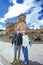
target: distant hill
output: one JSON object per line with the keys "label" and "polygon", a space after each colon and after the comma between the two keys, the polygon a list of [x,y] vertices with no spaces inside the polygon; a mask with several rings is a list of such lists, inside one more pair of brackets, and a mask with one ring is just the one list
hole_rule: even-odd
{"label": "distant hill", "polygon": [[1,31],[5,31],[7,30],[0,29],[0,33]]}

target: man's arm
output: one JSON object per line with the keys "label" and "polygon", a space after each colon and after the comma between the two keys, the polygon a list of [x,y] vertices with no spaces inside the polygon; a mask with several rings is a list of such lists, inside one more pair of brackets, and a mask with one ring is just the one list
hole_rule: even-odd
{"label": "man's arm", "polygon": [[13,44],[14,42],[15,44],[15,37],[16,39],[15,35],[15,33],[12,39],[12,46]]}
{"label": "man's arm", "polygon": [[21,46],[22,44],[22,36],[20,32],[20,39],[19,42]]}
{"label": "man's arm", "polygon": [[12,39],[12,46],[14,41],[14,36]]}

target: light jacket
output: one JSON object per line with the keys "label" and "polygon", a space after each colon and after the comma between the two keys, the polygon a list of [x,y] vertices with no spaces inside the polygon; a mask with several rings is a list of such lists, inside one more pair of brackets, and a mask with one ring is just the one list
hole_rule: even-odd
{"label": "light jacket", "polygon": [[27,47],[28,46],[30,41],[28,35],[23,35],[25,36],[22,36],[23,41],[21,42],[23,42],[22,46]]}

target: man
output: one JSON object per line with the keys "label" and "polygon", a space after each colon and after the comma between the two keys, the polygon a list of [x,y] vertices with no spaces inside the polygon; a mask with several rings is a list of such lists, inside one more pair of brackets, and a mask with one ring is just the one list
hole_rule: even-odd
{"label": "man", "polygon": [[20,32],[20,28],[19,30],[18,28],[12,40],[12,46],[14,42],[14,55],[15,53],[14,57],[14,61],[12,62],[16,62],[17,58],[16,60],[17,54],[17,50],[18,52],[18,62],[20,62],[20,53],[22,42],[22,36]]}

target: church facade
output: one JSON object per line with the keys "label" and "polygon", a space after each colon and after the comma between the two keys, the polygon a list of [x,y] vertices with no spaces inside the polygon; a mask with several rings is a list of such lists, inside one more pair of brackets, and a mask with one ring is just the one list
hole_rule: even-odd
{"label": "church facade", "polygon": [[22,30],[26,30],[26,16],[24,14],[20,14],[18,17],[18,21],[16,23],[12,23],[8,22],[6,25],[6,31],[9,35],[9,33],[13,33],[17,30],[15,29],[20,29],[22,32]]}

